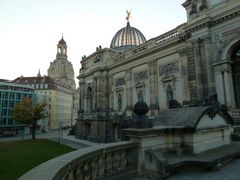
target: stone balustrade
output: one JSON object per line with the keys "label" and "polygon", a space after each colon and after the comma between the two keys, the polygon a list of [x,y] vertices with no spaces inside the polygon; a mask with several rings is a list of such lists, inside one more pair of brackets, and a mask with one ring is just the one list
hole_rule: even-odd
{"label": "stone balustrade", "polygon": [[156,42],[157,44],[172,40],[173,39],[177,38],[179,34],[177,30],[178,29],[174,29],[170,31],[164,34],[163,34],[156,38]]}
{"label": "stone balustrade", "polygon": [[138,150],[139,144],[135,142],[125,141],[121,142],[97,145],[82,149],[77,150],[61,156],[57,157],[42,164],[36,167],[25,174],[21,176],[19,180],[53,180],[79,180],[102,179],[116,179],[133,178],[137,175],[138,155]]}

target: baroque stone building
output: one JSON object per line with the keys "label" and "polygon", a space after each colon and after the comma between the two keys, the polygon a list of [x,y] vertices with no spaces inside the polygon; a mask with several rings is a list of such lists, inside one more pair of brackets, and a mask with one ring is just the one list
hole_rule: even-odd
{"label": "baroque stone building", "polygon": [[62,36],[62,39],[58,42],[57,49],[57,53],[56,58],[52,63],[51,61],[50,66],[48,70],[48,76],[57,80],[58,81],[59,81],[66,86],[67,86],[73,89],[74,91],[76,88],[76,86],[74,78],[74,72],[73,67],[70,61],[68,61],[67,56],[67,45],[65,41]]}
{"label": "baroque stone building", "polygon": [[142,101],[146,102],[150,110],[148,114],[149,118],[155,117],[163,109],[168,109],[170,100],[175,100],[181,104],[186,105],[192,105],[207,98],[211,94],[217,93],[220,103],[225,104],[229,107],[234,117],[240,116],[240,23],[240,0],[187,0],[181,5],[186,9],[187,17],[187,22],[182,24],[171,30],[147,41],[139,30],[130,26],[129,20],[126,27],[119,30],[114,37],[109,48],[97,47],[96,51],[87,57],[83,56],[81,62],[82,66],[78,77],[79,81],[80,97],[80,109],[77,124],[76,136],[96,141],[115,141],[121,139],[121,128],[125,128],[126,122],[130,121],[134,115],[132,112],[133,105],[138,101]]}
{"label": "baroque stone building", "polygon": [[69,104],[70,110],[72,114],[71,115],[71,121],[70,125],[72,126],[75,124],[75,120],[77,117],[77,113],[79,109],[79,91],[76,87],[73,67],[71,62],[67,59],[67,45],[65,41],[62,36],[62,39],[58,42],[57,47],[57,53],[56,58],[52,63],[51,61],[50,66],[48,70],[48,76],[54,79],[55,82],[61,83],[64,87],[69,88],[71,89],[72,99],[72,104]]}

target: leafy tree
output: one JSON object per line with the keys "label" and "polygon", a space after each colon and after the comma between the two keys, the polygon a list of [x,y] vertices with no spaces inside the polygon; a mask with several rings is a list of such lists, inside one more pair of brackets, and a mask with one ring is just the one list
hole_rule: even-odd
{"label": "leafy tree", "polygon": [[41,103],[35,105],[33,104],[31,99],[29,98],[24,98],[23,101],[15,106],[12,111],[12,116],[16,121],[20,123],[32,125],[32,139],[35,139],[35,132],[38,119],[39,120],[43,118],[46,105],[47,104]]}

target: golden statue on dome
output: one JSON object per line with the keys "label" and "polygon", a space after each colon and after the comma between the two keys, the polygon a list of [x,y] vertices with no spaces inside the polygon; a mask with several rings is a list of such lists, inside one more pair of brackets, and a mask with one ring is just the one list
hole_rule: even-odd
{"label": "golden statue on dome", "polygon": [[126,10],[127,14],[126,20],[129,22],[129,20],[131,17],[130,18],[131,10],[130,11]]}

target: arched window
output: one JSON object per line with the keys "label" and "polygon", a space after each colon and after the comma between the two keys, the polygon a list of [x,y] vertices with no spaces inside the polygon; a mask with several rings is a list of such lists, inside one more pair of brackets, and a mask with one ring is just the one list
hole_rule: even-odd
{"label": "arched window", "polygon": [[58,51],[58,53],[61,53],[61,48],[59,46]]}

